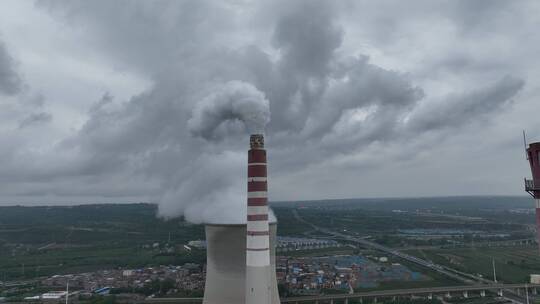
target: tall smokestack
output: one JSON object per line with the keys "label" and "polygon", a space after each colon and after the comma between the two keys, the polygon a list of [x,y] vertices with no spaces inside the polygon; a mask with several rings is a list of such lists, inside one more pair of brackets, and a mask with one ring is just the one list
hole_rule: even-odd
{"label": "tall smokestack", "polygon": [[262,134],[254,134],[250,136],[250,149],[248,152],[248,182],[247,205],[246,259],[246,304],[272,304],[272,284],[277,284],[277,282],[272,282],[270,255],[269,230],[267,196],[267,175],[266,152],[264,148],[264,138]]}
{"label": "tall smokestack", "polygon": [[535,200],[536,216],[537,238],[540,247],[540,141],[535,143],[531,143],[527,149],[527,158],[529,162],[532,174],[532,180],[525,179],[525,191],[529,193]]}

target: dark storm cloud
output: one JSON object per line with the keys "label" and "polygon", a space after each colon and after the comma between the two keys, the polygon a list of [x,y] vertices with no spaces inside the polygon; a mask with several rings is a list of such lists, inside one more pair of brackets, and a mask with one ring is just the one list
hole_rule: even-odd
{"label": "dark storm cloud", "polygon": [[11,57],[2,41],[0,41],[0,93],[7,95],[13,95],[17,93],[21,90],[22,84],[20,77],[15,70],[13,57]]}
{"label": "dark storm cloud", "polygon": [[[149,77],[151,85],[147,90],[126,100],[118,100],[107,92],[89,108],[86,122],[78,130],[54,145],[46,162],[22,166],[30,181],[33,167],[41,179],[55,182],[21,186],[17,194],[91,195],[95,193],[112,196],[126,192],[126,196],[145,194],[150,200],[160,202],[159,214],[166,217],[182,215],[194,222],[242,222],[245,218],[245,177],[248,122],[258,121],[268,122],[266,133],[273,177],[289,176],[329,162],[353,159],[372,145],[383,142],[393,145],[405,143],[426,133],[460,127],[479,118],[486,119],[500,112],[525,84],[520,78],[508,76],[493,84],[482,82],[473,90],[456,89],[445,99],[434,99],[406,72],[383,67],[359,50],[344,50],[347,31],[341,21],[345,6],[328,1],[269,2],[247,8],[236,2],[184,1],[48,1],[36,2],[55,18],[72,27],[83,29],[85,38],[102,53],[105,61],[116,68]],[[21,120],[21,126],[47,120],[47,113],[32,112]],[[329,172],[325,179],[338,180],[341,172]],[[259,20],[245,19],[248,14],[268,16]]]}

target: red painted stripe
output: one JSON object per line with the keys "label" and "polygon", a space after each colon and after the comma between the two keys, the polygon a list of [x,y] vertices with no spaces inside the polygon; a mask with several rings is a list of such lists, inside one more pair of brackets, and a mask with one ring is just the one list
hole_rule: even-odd
{"label": "red painted stripe", "polygon": [[255,165],[251,166],[248,166],[248,177],[267,177],[267,174],[266,165]]}
{"label": "red painted stripe", "polygon": [[267,182],[259,182],[251,181],[253,182],[248,182],[248,192],[267,191]]}
{"label": "red painted stripe", "polygon": [[255,204],[266,204],[267,202],[267,198],[265,197],[257,197],[255,198],[249,198],[247,199],[248,205]]}
{"label": "red painted stripe", "polygon": [[247,234],[251,236],[260,236],[269,235],[269,231],[247,231]]}
{"label": "red painted stripe", "polygon": [[253,215],[247,215],[247,220],[250,221],[261,221],[268,220],[268,214],[255,214]]}
{"label": "red painted stripe", "polygon": [[248,163],[256,163],[261,162],[265,163],[266,161],[266,151],[261,149],[258,149],[254,150],[249,150],[248,153]]}
{"label": "red painted stripe", "polygon": [[266,206],[268,205],[266,201],[264,202],[248,202],[248,204],[246,205],[255,207],[260,206]]}
{"label": "red painted stripe", "polygon": [[269,248],[246,248],[247,251],[265,251],[269,250]]}

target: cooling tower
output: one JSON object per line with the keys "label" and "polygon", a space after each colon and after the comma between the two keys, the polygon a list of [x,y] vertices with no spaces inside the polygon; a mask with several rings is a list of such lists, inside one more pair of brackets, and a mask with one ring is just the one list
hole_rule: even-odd
{"label": "cooling tower", "polygon": [[[206,226],[207,258],[205,290],[203,304],[245,304],[246,287],[246,237],[247,229],[246,225],[230,225],[210,224]],[[270,304],[280,304],[279,299],[275,269],[275,255],[276,235],[277,225],[271,222],[269,232],[270,245],[271,279],[270,292],[272,299]]]}
{"label": "cooling tower", "polygon": [[529,162],[532,174],[532,180],[525,179],[525,190],[535,199],[536,216],[537,238],[540,247],[540,142],[536,143],[531,143],[527,149],[527,158]]}

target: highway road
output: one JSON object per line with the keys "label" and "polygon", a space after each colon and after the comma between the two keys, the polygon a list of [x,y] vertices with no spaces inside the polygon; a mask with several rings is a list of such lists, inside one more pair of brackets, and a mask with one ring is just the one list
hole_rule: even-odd
{"label": "highway road", "polygon": [[[365,239],[349,235],[322,227],[317,226],[305,220],[299,215],[297,210],[292,210],[294,217],[299,221],[311,227],[315,230],[332,236],[336,239],[339,239],[354,243],[367,247],[373,248],[386,253],[427,268],[453,279],[468,284],[496,284],[493,281],[471,274],[459,271],[446,266],[436,264],[432,262],[404,253],[392,248],[375,243]],[[513,302],[522,303],[527,301],[510,289],[505,289],[506,295],[504,297]]]}
{"label": "highway road", "polygon": [[476,282],[471,278],[481,279],[471,275],[473,277],[466,276],[459,272],[433,263],[399,251],[389,247],[385,246],[360,238],[338,232],[317,226],[305,220],[298,214],[297,210],[293,210],[294,217],[299,221],[311,227],[315,230],[321,232],[334,236],[335,238],[344,240],[362,245],[365,247],[370,247],[386,253],[390,254],[432,270],[464,283],[471,284]]}
{"label": "highway road", "polygon": [[[417,296],[433,294],[433,296],[442,294],[445,295],[448,293],[461,296],[464,291],[471,292],[491,291],[496,292],[503,290],[531,288],[540,288],[540,284],[536,285],[516,284],[492,284],[490,285],[471,285],[457,286],[437,287],[425,288],[405,289],[387,290],[364,292],[349,294],[340,294],[316,296],[311,296],[288,298],[283,298],[279,301],[282,303],[297,303],[307,302],[352,299],[385,297],[404,296],[417,295]],[[203,299],[201,298],[148,298],[138,303],[201,303]]]}
{"label": "highway road", "polygon": [[[477,292],[490,290],[496,292],[500,290],[505,290],[521,288],[524,289],[526,284],[493,284],[491,285],[470,285],[458,286],[442,287],[422,288],[408,289],[386,290],[356,293],[352,294],[326,295],[320,296],[312,296],[293,298],[287,298],[281,299],[281,303],[297,303],[319,301],[327,301],[331,299],[337,300],[342,299],[376,298],[377,297],[388,297],[412,295],[424,295],[433,294],[431,295],[453,293],[455,294],[465,292]],[[536,285],[526,285],[530,288],[540,288],[540,284]]]}

